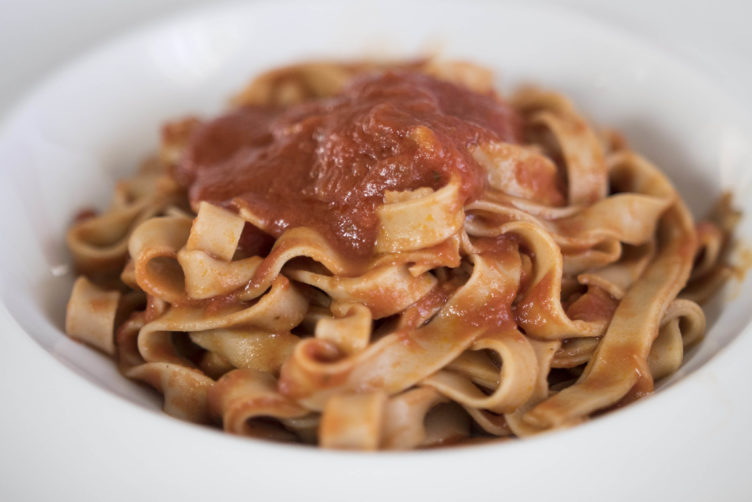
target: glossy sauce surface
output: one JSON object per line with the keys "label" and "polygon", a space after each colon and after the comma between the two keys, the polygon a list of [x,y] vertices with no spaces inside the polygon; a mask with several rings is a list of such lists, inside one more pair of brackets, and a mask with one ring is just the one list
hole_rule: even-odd
{"label": "glossy sauce surface", "polygon": [[263,230],[276,238],[289,227],[310,226],[321,232],[346,255],[364,258],[372,253],[378,223],[375,208],[383,203],[383,192],[411,190],[421,187],[441,188],[455,175],[461,181],[461,197],[468,201],[481,195],[486,182],[486,173],[473,159],[467,148],[488,141],[521,142],[521,122],[512,108],[494,95],[483,95],[415,72],[401,71],[360,77],[339,95],[284,108],[245,107],[200,125],[191,137],[187,150],[175,173],[176,178],[188,187],[192,205],[204,200],[238,210],[246,209],[260,221]]}

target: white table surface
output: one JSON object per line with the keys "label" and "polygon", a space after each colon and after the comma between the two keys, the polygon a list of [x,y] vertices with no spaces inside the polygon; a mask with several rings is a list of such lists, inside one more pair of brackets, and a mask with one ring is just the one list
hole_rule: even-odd
{"label": "white table surface", "polygon": [[[0,407],[0,501],[39,500],[56,492],[65,501],[71,493],[80,493],[88,475],[111,475],[114,483],[128,483],[127,473],[108,472],[105,457],[98,472],[70,475],[70,469],[60,470],[56,467],[71,462],[108,437],[87,437],[86,420],[105,419],[117,411],[97,409],[89,403],[71,402],[71,396],[56,390],[56,380],[68,377],[69,370],[61,365],[50,365],[51,369],[42,376],[24,363],[30,359],[48,355],[14,323],[4,307],[0,305],[0,331],[2,354],[0,365],[0,402],[15,404]],[[34,83],[78,54],[106,39],[128,31],[135,26],[208,1],[202,0],[0,0],[0,115],[11,107]],[[742,72],[738,69],[752,61],[752,37],[748,30],[750,8],[745,0],[685,2],[680,0],[613,2],[600,2],[596,0],[566,0],[559,2],[639,33],[708,71],[714,72],[731,93],[741,93],[752,87],[752,72]],[[729,466],[728,476],[717,481],[725,488],[716,494],[714,500],[752,500],[752,435],[740,438],[727,437],[717,429],[718,444],[712,452],[698,452],[698,471],[703,464],[702,456],[722,460],[724,447],[746,450],[747,465]],[[752,367],[739,365],[726,373],[724,378],[752,380]],[[738,426],[752,422],[752,414],[728,418]],[[685,500],[710,500],[701,491]],[[720,50],[726,54],[726,63],[720,64],[714,56]],[[692,51],[685,49],[685,42],[692,39],[696,42]],[[14,450],[3,447],[12,436]],[[664,31],[667,24],[673,25],[670,38]],[[739,341],[748,347],[752,340]],[[751,396],[735,396],[749,400]],[[645,500],[652,500],[647,491]],[[719,389],[725,383],[717,381]],[[687,473],[690,478],[698,473]]]}

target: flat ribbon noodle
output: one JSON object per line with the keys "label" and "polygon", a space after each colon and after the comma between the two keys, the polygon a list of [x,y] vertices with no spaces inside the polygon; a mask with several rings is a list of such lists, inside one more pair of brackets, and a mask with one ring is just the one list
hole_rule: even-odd
{"label": "flat ribbon noodle", "polygon": [[359,74],[390,69],[410,69],[417,70],[440,79],[466,87],[480,93],[489,93],[492,89],[493,77],[488,69],[471,63],[460,61],[445,61],[434,58],[406,62],[398,61],[366,61],[347,63],[319,62],[303,63],[287,66],[269,71],[252,80],[243,90],[233,97],[232,102],[233,106],[260,105],[288,105],[302,102],[308,99],[332,96],[341,91],[346,84]]}
{"label": "flat ribbon noodle", "polygon": [[[285,419],[307,417],[308,411],[277,392],[277,383],[275,378],[267,373],[249,369],[237,369],[225,375],[210,388],[207,395],[209,411],[212,415],[221,419],[225,431],[240,435],[285,441],[295,440],[295,435],[279,424]],[[260,419],[271,419],[277,423],[272,423]]]}
{"label": "flat ribbon noodle", "polygon": [[605,241],[614,240],[633,245],[639,245],[650,241],[655,232],[655,226],[660,216],[671,203],[671,199],[631,193],[610,196],[570,216],[556,220],[549,221],[538,218],[518,209],[489,201],[476,201],[467,206],[468,213],[479,216],[489,216],[488,221],[480,218],[472,219],[466,223],[467,230],[471,235],[490,236],[498,235],[500,226],[510,221],[525,221],[537,224],[550,233],[556,243],[564,249],[578,249],[589,248]]}
{"label": "flat ribbon noodle", "polygon": [[526,115],[531,125],[542,127],[550,131],[561,151],[567,173],[568,199],[571,205],[591,204],[605,197],[607,192],[607,171],[601,145],[597,137],[567,99],[558,94],[540,91],[529,87],[515,96],[515,105]]}
{"label": "flat ribbon noodle", "polygon": [[296,258],[304,257],[309,258],[323,265],[328,271],[337,276],[353,276],[363,271],[361,266],[341,256],[326,240],[321,234],[308,227],[296,227],[285,231],[277,240],[269,254],[257,267],[251,281],[237,297],[241,300],[250,300],[257,297],[265,291],[280,273],[287,262]]}
{"label": "flat ribbon noodle", "polygon": [[133,367],[126,372],[127,377],[143,381],[151,385],[164,396],[164,411],[174,417],[197,423],[209,423],[209,416],[207,406],[207,392],[215,382],[199,371],[180,365],[160,362],[158,363],[148,363]]}
{"label": "flat ribbon noodle", "polygon": [[578,275],[578,281],[582,272],[598,269],[617,262],[622,258],[623,246],[617,239],[609,239],[583,251],[563,253],[563,272],[565,276],[569,276]]}
{"label": "flat ribbon noodle", "polygon": [[434,389],[429,387],[417,387],[391,397],[387,402],[385,410],[384,429],[382,433],[382,448],[389,449],[412,449],[425,443],[428,435],[426,430],[425,419],[430,410],[438,404],[446,402],[448,400]]}
{"label": "flat ribbon noodle", "polygon": [[517,301],[516,318],[518,323],[528,335],[544,339],[560,339],[570,337],[588,337],[601,336],[607,325],[601,320],[592,322],[569,319],[561,304],[562,255],[559,249],[548,234],[537,225],[522,221],[506,223],[501,229],[504,234],[511,233],[518,235],[534,255],[534,276],[529,287],[520,296]]}
{"label": "flat ribbon noodle", "polygon": [[659,229],[659,249],[655,259],[623,297],[599,346],[576,383],[540,404],[525,415],[525,422],[538,427],[559,426],[580,421],[590,413],[616,403],[639,383],[643,389],[652,390],[652,378],[646,361],[654,340],[657,336],[661,319],[668,305],[679,292],[689,276],[697,243],[690,214],[666,178],[647,161],[631,153],[618,153],[610,160],[612,173],[632,177],[647,192],[674,200],[674,205],[663,215]]}
{"label": "flat ribbon noodle", "polygon": [[551,367],[556,368],[573,368],[585,364],[590,360],[600,341],[600,338],[571,338],[563,341],[560,348],[557,350],[551,363]]}
{"label": "flat ribbon noodle", "polygon": [[185,245],[190,232],[191,220],[180,217],[155,217],[144,222],[134,230],[128,244],[129,252],[134,262],[134,269],[135,279],[139,287],[148,294],[164,299],[172,304],[187,303],[189,299],[185,291],[185,281],[183,272],[177,260],[178,252]]}
{"label": "flat ribbon noodle", "polygon": [[436,388],[439,392],[465,407],[482,408],[498,413],[510,412],[522,405],[529,399],[533,391],[533,385],[537,372],[537,363],[535,354],[527,338],[514,328],[503,331],[489,333],[475,341],[472,346],[471,350],[492,350],[500,356],[501,364],[496,387],[490,394],[486,394],[479,389],[466,377],[451,371],[443,370],[422,380],[422,384]]}
{"label": "flat ribbon noodle", "polygon": [[365,450],[375,450],[379,448],[384,419],[387,396],[383,391],[377,390],[360,394],[353,394],[343,393],[332,396],[327,402],[322,414],[319,432],[321,446],[328,448]]}
{"label": "flat ribbon noodle", "polygon": [[336,357],[338,351],[332,344],[321,340],[311,339],[302,341],[282,369],[280,383],[282,392],[315,410],[321,409],[327,396],[337,391],[350,390],[382,389],[391,394],[408,388],[452,361],[486,330],[487,326],[470,323],[460,314],[487,308],[492,301],[510,303],[517,289],[519,280],[519,258],[517,253],[508,253],[503,260],[492,260],[480,255],[473,256],[474,269],[470,278],[427,325],[411,331],[393,333],[383,337],[358,354],[331,363],[319,361],[321,353],[326,358]]}
{"label": "flat ribbon noodle", "polygon": [[429,247],[437,244],[458,233],[462,227],[464,218],[459,192],[459,181],[453,178],[447,185],[436,191],[427,188],[423,188],[410,192],[397,192],[387,191],[384,196],[384,204],[376,209],[379,220],[379,231],[375,244],[376,253],[410,251]]}
{"label": "flat ribbon noodle", "polygon": [[243,328],[224,328],[193,332],[189,335],[191,340],[197,345],[220,357],[235,368],[249,368],[274,374],[278,374],[280,367],[289,356],[300,339],[296,336],[284,331],[277,333],[250,327]]}
{"label": "flat ribbon noodle", "polygon": [[555,164],[547,157],[533,148],[513,144],[497,142],[492,142],[487,144],[480,145],[471,149],[473,157],[486,170],[489,189],[501,192],[517,199],[539,201],[551,206],[559,205],[564,201],[556,186],[557,169]]}
{"label": "flat ribbon noodle", "polygon": [[740,215],[724,204],[723,199],[713,211],[712,221],[701,222],[696,226],[699,243],[695,264],[689,281],[680,296],[704,305],[734,274],[734,269],[726,263],[725,255],[729,250],[729,235]]}
{"label": "flat ribbon noodle", "polygon": [[361,351],[366,348],[370,340],[372,319],[372,315],[369,309],[361,304],[353,303],[342,304],[334,302],[331,307],[334,318],[327,317],[322,319],[316,324],[315,331],[316,338],[329,341],[337,345],[340,350],[347,354],[351,354]]}
{"label": "flat ribbon noodle", "polygon": [[[66,241],[78,270],[92,273],[107,270],[119,271],[126,259],[130,234],[139,224],[163,212],[172,206],[182,204],[177,185],[159,169],[150,168],[128,180],[119,182],[116,187],[110,208],[102,214],[74,223],[66,235]],[[147,163],[145,167],[149,167],[153,164]]]}
{"label": "flat ribbon noodle", "polygon": [[194,220],[185,246],[178,251],[177,256],[185,278],[185,289],[190,299],[205,299],[230,293],[248,284],[263,260],[258,256],[232,261],[245,224],[244,220],[236,215],[205,202],[201,202],[197,216]]}
{"label": "flat ribbon noodle", "polygon": [[335,301],[350,303],[361,303],[369,308],[374,318],[386,317],[400,312],[427,294],[436,284],[436,278],[427,272],[416,277],[412,275],[406,265],[401,266],[385,266],[372,269],[362,276],[349,278],[319,274],[307,270],[291,268],[285,270],[286,275],[292,279],[315,287],[324,291]]}
{"label": "flat ribbon noodle", "polygon": [[115,352],[114,334],[115,326],[115,319],[121,295],[116,291],[104,291],[83,276],[77,279],[73,287],[66,311],[65,331],[70,336],[85,342],[112,356]]}
{"label": "flat ribbon noodle", "polygon": [[[545,341],[529,340],[534,351],[537,362],[537,373],[534,388],[527,402],[515,410],[510,413],[505,414],[504,418],[509,429],[518,437],[525,437],[540,432],[541,429],[524,421],[523,418],[527,412],[541,402],[548,398],[550,392],[548,380],[548,375],[555,357],[561,346],[561,341]],[[576,339],[576,341],[588,342],[593,339]]]}
{"label": "flat ribbon noodle", "polygon": [[165,361],[181,364],[188,364],[176,351],[171,340],[171,332],[196,332],[231,327],[251,326],[272,332],[287,332],[302,321],[307,304],[306,300],[284,276],[279,276],[274,282],[270,291],[253,304],[246,307],[236,304],[209,316],[201,306],[188,306],[172,307],[163,315],[142,328],[138,337],[138,345],[139,351],[146,361]]}
{"label": "flat ribbon noodle", "polygon": [[621,299],[629,288],[642,274],[655,254],[655,244],[651,242],[642,246],[626,248],[620,260],[616,263],[586,273],[582,273],[577,276],[578,283],[585,285],[595,285],[607,291],[614,299]]}
{"label": "flat ribbon noodle", "polygon": [[537,218],[547,220],[555,220],[565,218],[573,215],[582,210],[583,206],[579,205],[553,206],[510,195],[493,189],[487,188],[479,200],[486,201],[517,209]]}
{"label": "flat ribbon noodle", "polygon": [[474,350],[471,346],[471,350],[465,351],[453,361],[444,368],[449,371],[460,374],[466,377],[474,383],[485,389],[493,389],[497,387],[500,381],[498,364],[485,352],[480,350]]}
{"label": "flat ribbon noodle", "polygon": [[656,380],[672,374],[677,371],[682,362],[685,348],[690,347],[699,342],[704,335],[706,326],[705,316],[701,308],[694,302],[684,299],[677,299],[671,303],[664,314],[658,336],[651,347],[648,357],[648,363],[652,377]]}

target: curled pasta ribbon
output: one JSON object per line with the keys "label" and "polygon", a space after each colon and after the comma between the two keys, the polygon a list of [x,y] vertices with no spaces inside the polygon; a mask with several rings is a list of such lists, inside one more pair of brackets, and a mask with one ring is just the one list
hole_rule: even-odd
{"label": "curled pasta ribbon", "polygon": [[434,58],[406,62],[398,61],[368,61],[348,63],[318,62],[296,64],[272,70],[257,77],[244,89],[231,99],[234,106],[257,105],[266,105],[281,106],[299,103],[308,99],[332,96],[340,92],[346,84],[359,74],[390,69],[413,69],[468,88],[480,93],[487,93],[492,90],[493,80],[492,74],[488,69],[471,63],[458,61],[445,61]]}
{"label": "curled pasta ribbon", "polygon": [[698,259],[692,271],[692,279],[703,276],[712,270],[718,262],[722,251],[724,236],[722,231],[714,225],[706,222],[697,225],[698,247],[697,255]]}
{"label": "curled pasta ribbon", "polygon": [[[657,380],[674,373],[681,364],[685,347],[690,347],[701,339],[705,331],[705,316],[700,307],[694,302],[683,299],[677,299],[672,302],[664,314],[658,336],[651,347],[648,359],[649,368],[653,379]],[[600,339],[567,339],[557,352],[552,363],[552,367],[559,368],[573,368],[586,363],[591,359]]]}
{"label": "curled pasta ribbon", "polygon": [[185,290],[190,299],[205,299],[229,294],[243,288],[250,282],[263,259],[257,256],[235,261],[227,262],[214,258],[202,250],[188,250],[184,248],[177,253],[177,259],[185,276]]}
{"label": "curled pasta ribbon", "polygon": [[425,248],[417,250],[404,252],[384,254],[374,259],[371,268],[375,268],[387,264],[396,265],[407,264],[409,273],[415,277],[419,276],[433,269],[440,267],[457,268],[461,262],[460,250],[461,234],[458,233],[451,236],[438,244]]}
{"label": "curled pasta ribbon", "polygon": [[655,233],[655,226],[660,216],[670,205],[672,200],[663,198],[634,193],[612,195],[589,207],[571,217],[556,222],[554,234],[564,248],[588,247],[607,240],[617,240],[625,244],[638,245],[648,242]]}
{"label": "curled pasta ribbon", "polygon": [[381,449],[407,449],[453,443],[468,437],[470,433],[470,423],[467,415],[459,406],[453,405],[443,396],[431,387],[416,387],[391,397],[386,403],[384,425],[381,434]]}
{"label": "curled pasta ribbon", "polygon": [[477,201],[468,205],[466,210],[471,214],[488,218],[476,218],[467,223],[466,227],[469,234],[480,236],[494,236],[499,234],[500,227],[508,221],[525,221],[539,225],[549,233],[555,242],[566,251],[586,249],[608,241],[616,241],[633,245],[639,245],[650,241],[655,232],[655,226],[660,216],[673,201],[668,199],[640,194],[617,194],[604,199],[570,216],[556,220],[549,221],[538,218],[518,209],[487,201]]}
{"label": "curled pasta ribbon", "polygon": [[726,265],[719,265],[716,270],[692,281],[681,293],[679,297],[701,304],[706,304],[713,296],[717,292],[731,279],[738,276],[735,273],[733,268]]}
{"label": "curled pasta ribbon", "polygon": [[548,233],[535,224],[520,221],[505,224],[502,228],[503,233],[512,233],[522,240],[534,256],[534,274],[530,286],[520,296],[517,303],[516,318],[519,325],[531,336],[546,339],[560,339],[572,337],[589,337],[600,336],[605,330],[608,320],[585,321],[569,319],[561,304],[561,282],[563,262],[560,250]]}
{"label": "curled pasta ribbon", "polygon": [[183,271],[185,279],[185,290],[190,299],[204,299],[232,293],[248,284],[263,260],[258,256],[232,261],[245,224],[243,219],[234,214],[205,202],[201,202],[198,213],[194,220],[186,244],[177,252],[177,259]]}
{"label": "curled pasta ribbon", "polygon": [[582,210],[582,206],[573,205],[561,206],[552,206],[518,197],[513,196],[498,190],[487,189],[479,200],[492,202],[499,205],[516,209],[541,220],[556,220],[572,216]]}
{"label": "curled pasta ribbon", "polygon": [[390,252],[411,251],[436,245],[459,232],[463,225],[464,217],[459,192],[459,180],[453,178],[447,185],[435,192],[427,187],[410,192],[386,192],[384,198],[385,203],[377,208],[377,215],[379,219],[379,230],[374,249],[380,253]]}
{"label": "curled pasta ribbon", "polygon": [[676,299],[669,305],[662,318],[660,331],[651,348],[648,357],[648,364],[652,377],[656,380],[672,374],[678,370],[682,362],[685,349],[690,347],[699,342],[705,334],[706,322],[704,313],[697,303],[684,299]]}
{"label": "curled pasta ribbon", "polygon": [[330,342],[316,339],[302,341],[282,369],[280,384],[281,391],[314,410],[321,410],[327,397],[339,391],[379,388],[391,394],[408,388],[452,361],[488,329],[482,325],[468,324],[462,313],[480,311],[493,303],[510,305],[519,284],[519,255],[510,252],[503,260],[495,260],[479,255],[473,257],[474,266],[472,274],[466,284],[461,287],[429,323],[417,329],[388,334],[353,356],[341,358],[337,347]]}
{"label": "curled pasta ribbon", "polygon": [[619,261],[586,273],[578,274],[577,279],[580,284],[597,286],[608,292],[614,299],[621,299],[629,288],[642,274],[654,256],[655,252],[654,242],[636,247],[629,247],[625,249]]}
{"label": "curled pasta ribbon", "polygon": [[489,69],[469,62],[461,61],[446,61],[434,57],[418,63],[420,71],[427,74],[442,80],[447,81],[472,90],[478,93],[485,94],[489,93],[493,91],[493,74]]}
{"label": "curled pasta ribbon", "polygon": [[374,391],[361,394],[338,394],[333,396],[327,401],[322,414],[319,433],[320,437],[320,445],[327,448],[369,450],[375,450],[379,448],[384,419],[387,396],[383,391]]}
{"label": "curled pasta ribbon", "polygon": [[119,182],[116,187],[110,209],[101,215],[91,217],[73,224],[66,236],[66,241],[78,270],[89,273],[100,273],[104,271],[119,272],[127,257],[129,237],[131,233],[139,224],[171,207],[182,203],[182,196],[176,184],[159,169],[155,169],[147,163],[141,173],[129,180]]}
{"label": "curled pasta ribbon", "polygon": [[199,371],[179,365],[161,362],[158,363],[148,363],[133,367],[126,372],[127,377],[146,382],[164,395],[164,411],[174,417],[197,423],[209,423],[207,404],[207,392],[215,382]]}
{"label": "curled pasta ribbon", "polygon": [[[394,313],[396,307],[386,305],[385,300],[391,297],[408,305],[433,285],[434,280],[426,272],[433,267],[459,265],[459,237],[453,236],[429,248],[378,256],[370,263],[358,263],[344,257],[327,242],[321,234],[308,227],[297,227],[286,231],[279,237],[268,256],[257,263],[249,257],[246,271],[242,273],[243,281],[252,267],[253,273],[251,279],[237,295],[240,300],[250,300],[263,293],[280,273],[289,261],[302,257],[309,258],[325,268],[296,267],[285,269],[284,273],[297,280],[324,288],[336,295],[336,299],[341,302],[360,301],[377,311],[376,315],[380,317]],[[366,290],[365,284],[377,284],[381,291],[378,295]]]}
{"label": "curled pasta ribbon", "polygon": [[486,169],[489,189],[498,191],[515,200],[539,202],[547,206],[555,206],[560,205],[564,202],[557,187],[557,167],[550,159],[532,148],[513,144],[494,142],[471,149],[473,157],[478,163]]}
{"label": "curled pasta ribbon", "polygon": [[146,323],[146,312],[135,312],[119,327],[115,333],[115,342],[119,368],[124,374],[128,370],[145,362],[138,350],[137,340],[139,331]]}
{"label": "curled pasta ribbon", "polygon": [[[236,327],[232,328],[223,328],[192,332],[189,336],[193,342],[228,363],[230,368],[247,368],[274,374],[278,374],[282,365],[292,352],[296,344],[300,341],[299,337],[283,331],[278,333],[251,327]],[[214,361],[216,365],[222,361]]]}
{"label": "curled pasta ribbon", "polygon": [[536,406],[524,416],[525,421],[534,426],[541,427],[560,426],[578,422],[594,411],[614,404],[626,396],[633,388],[651,390],[653,383],[647,360],[653,342],[658,335],[661,319],[667,307],[680,291],[689,276],[697,243],[690,214],[680,199],[674,196],[670,183],[647,161],[631,153],[619,153],[611,161],[611,170],[622,176],[630,176],[641,181],[652,180],[641,187],[647,192],[651,192],[660,197],[669,197],[675,202],[660,220],[657,256],[622,298],[607,330],[581,376],[576,383]]}
{"label": "curled pasta ribbon", "polygon": [[302,321],[307,305],[307,301],[285,276],[278,276],[268,293],[261,297],[258,301],[247,307],[234,303],[229,307],[209,316],[202,306],[180,306],[170,308],[165,314],[144,326],[138,336],[138,350],[146,361],[166,361],[178,364],[189,364],[177,351],[172,342],[172,332],[199,332],[221,328],[250,326],[271,332],[287,332]]}
{"label": "curled pasta ribbon", "polygon": [[129,252],[134,262],[134,276],[139,287],[148,294],[161,298],[172,304],[186,303],[188,299],[185,290],[185,280],[182,268],[177,260],[178,252],[185,245],[190,232],[191,220],[180,217],[155,217],[144,222],[135,229],[128,243]]}
{"label": "curled pasta ribbon", "polygon": [[724,232],[723,227],[729,227],[733,228],[739,216],[736,212],[729,208],[724,208],[722,202],[714,212],[722,214],[715,215],[716,223],[702,222],[696,226],[699,244],[695,264],[688,284],[682,292],[680,297],[702,304],[708,301],[734,274],[733,268],[724,263],[724,255],[729,252],[728,232]]}
{"label": "curled pasta ribbon", "polygon": [[[372,309],[376,318],[390,315],[410,304],[432,287],[434,281],[427,271],[436,266],[450,266],[459,264],[459,243],[455,226],[448,231],[443,227],[450,215],[446,207],[432,208],[437,196],[440,204],[451,203],[456,204],[456,186],[449,184],[446,192],[439,191],[414,203],[429,212],[437,211],[437,219],[431,224],[424,225],[423,232],[412,236],[422,249],[393,245],[398,252],[379,255],[370,263],[359,263],[344,257],[319,233],[309,227],[298,227],[286,230],[277,240],[269,255],[262,260],[250,257],[245,265],[236,265],[243,270],[238,276],[238,282],[245,281],[248,275],[253,275],[238,295],[241,300],[250,300],[263,293],[280,273],[288,262],[296,258],[306,257],[321,265],[329,274],[324,273],[319,269],[295,268],[284,270],[290,277],[326,290],[339,302],[362,302]],[[254,222],[257,218],[249,211],[241,207],[240,214],[246,221]],[[393,209],[385,212],[387,221],[392,217],[402,218],[406,215],[396,216],[403,210]],[[375,284],[379,284],[378,295],[370,286]],[[462,217],[451,216],[461,224]],[[392,240],[385,240],[386,246]],[[453,206],[455,213],[458,208]]]}
{"label": "curled pasta ribbon", "polygon": [[[653,380],[658,380],[676,372],[681,364],[685,347],[690,347],[701,339],[705,331],[705,317],[701,308],[695,303],[688,300],[679,299],[673,301],[664,314],[658,336],[651,347],[648,357],[648,363]],[[565,341],[555,355],[551,367],[560,368],[573,368],[586,363],[591,359],[599,343],[599,339],[570,339]]]}
{"label": "curled pasta ribbon", "polygon": [[472,349],[464,352],[448,365],[446,367],[447,370],[464,376],[475,384],[485,389],[495,389],[499,384],[499,367],[496,361],[484,350],[476,350]]}
{"label": "curled pasta ribbon", "polygon": [[358,302],[368,307],[374,318],[382,318],[398,313],[424,296],[436,285],[436,280],[433,275],[425,273],[416,277],[412,275],[406,265],[400,266],[386,266],[373,269],[361,276],[350,278],[319,274],[310,271],[299,269],[286,269],[286,275],[292,279],[315,287],[324,291],[335,301],[349,303]]}
{"label": "curled pasta ribbon", "polygon": [[[173,249],[184,273],[186,294],[192,299],[202,299],[235,292],[240,300],[249,301],[264,293],[280,274],[286,263],[296,258],[306,257],[320,264],[335,277],[298,269],[296,279],[306,283],[304,276],[321,288],[327,282],[333,291],[340,293],[339,299],[346,302],[349,290],[357,290],[361,296],[367,294],[359,283],[369,282],[369,278],[344,280],[344,284],[334,284],[335,278],[357,274],[366,268],[343,257],[315,230],[304,227],[289,229],[278,238],[267,258],[255,257],[232,261],[245,221],[254,221],[254,216],[246,210],[241,208],[240,217],[202,201],[188,237],[181,245],[181,239],[176,239],[174,243],[180,251]],[[386,278],[387,282],[397,283],[403,270],[383,268],[382,273],[398,274],[398,277]],[[429,279],[427,275],[417,280],[424,283]],[[290,277],[296,275],[295,271],[290,271]],[[382,280],[382,276],[370,280]]]}
{"label": "curled pasta ribbon", "polygon": [[[352,276],[362,272],[361,267],[340,255],[326,240],[321,234],[308,227],[296,227],[285,231],[277,240],[269,254],[257,267],[251,281],[238,296],[240,300],[250,300],[257,297],[265,291],[278,276],[287,262],[296,258],[304,257],[309,258],[325,267],[330,273],[336,276]],[[246,211],[242,208],[240,212],[242,216]]]}
{"label": "curled pasta ribbon", "polygon": [[382,63],[372,62],[345,64],[326,62],[313,62],[293,65],[272,70],[263,74],[256,78],[244,89],[232,98],[232,103],[237,106],[254,105],[269,105],[284,106],[302,102],[307,99],[331,96],[341,91],[346,83],[356,75],[365,71],[371,71],[389,67],[398,67],[396,63]]}
{"label": "curled pasta ribbon", "polygon": [[68,335],[91,345],[110,355],[114,355],[115,351],[114,334],[116,316],[121,295],[116,291],[106,291],[96,286],[82,275],[75,282],[67,305],[65,329]]}
{"label": "curled pasta ribbon", "polygon": [[592,356],[601,339],[597,338],[580,338],[578,339],[568,339],[562,342],[560,348],[557,350],[551,363],[551,367],[556,368],[574,368],[588,362]]}
{"label": "curled pasta ribbon", "polygon": [[468,414],[479,429],[488,434],[495,437],[502,437],[509,436],[513,434],[507,422],[505,415],[496,414],[486,410],[475,408],[464,408],[464,411]]}
{"label": "curled pasta ribbon", "polygon": [[465,407],[485,409],[498,413],[510,412],[522,405],[529,399],[533,391],[533,386],[537,372],[537,361],[533,349],[526,338],[514,328],[504,331],[485,335],[473,343],[471,350],[491,350],[498,354],[501,364],[492,393],[488,394],[482,391],[467,377],[448,370],[443,370],[423,380],[422,384],[436,388],[442,394]]}
{"label": "curled pasta ribbon", "polygon": [[309,412],[276,391],[277,383],[273,376],[267,373],[250,369],[237,369],[223,376],[208,391],[208,405],[210,413],[221,420],[225,431],[240,435],[285,441],[296,440],[295,434],[284,427],[284,420],[305,417]]}
{"label": "curled pasta ribbon", "polygon": [[315,326],[315,338],[330,341],[346,354],[351,354],[359,352],[366,348],[370,340],[372,321],[371,311],[366,307],[360,304],[342,304],[332,303],[332,310],[336,317],[332,318],[322,318]]}
{"label": "curled pasta ribbon", "polygon": [[167,309],[166,303],[154,297],[147,297],[146,306],[145,310],[137,310],[132,312],[115,330],[115,338],[116,352],[119,368],[124,374],[130,369],[146,362],[140,353],[138,347],[138,336],[144,325],[162,315]]}
{"label": "curled pasta ribbon", "polygon": [[242,219],[231,213],[206,202],[201,202],[196,217],[192,222],[190,234],[185,245],[186,251],[200,250],[223,261],[230,261],[234,255],[245,224]]}
{"label": "curled pasta ribbon", "polygon": [[606,196],[608,188],[607,177],[607,170],[601,145],[595,134],[566,98],[558,94],[528,88],[515,95],[514,102],[525,115],[531,127],[543,129],[553,140],[554,144],[546,146],[560,152],[566,168],[568,191],[568,200],[570,205],[592,204]]}
{"label": "curled pasta ribbon", "polygon": [[134,225],[141,218],[147,205],[146,200],[144,202],[117,210],[107,212],[100,216],[84,220],[71,228],[67,234],[67,244],[77,263],[77,268],[83,271],[112,267],[116,268],[122,265],[126,258],[128,246],[128,236]]}
{"label": "curled pasta ribbon", "polygon": [[579,252],[563,253],[563,272],[566,277],[577,276],[580,278],[578,274],[587,271],[600,269],[616,262],[622,257],[623,248],[622,243],[614,239],[612,240],[606,240],[592,247]]}
{"label": "curled pasta ribbon", "polygon": [[[544,430],[526,422],[522,419],[528,411],[549,397],[550,392],[548,380],[548,376],[555,357],[559,350],[562,342],[558,341],[545,341],[529,340],[537,362],[536,367],[537,371],[535,376],[533,389],[527,401],[519,407],[504,415],[507,427],[518,437],[525,437],[540,432]],[[575,339],[576,342],[589,342],[593,339]]]}
{"label": "curled pasta ribbon", "polygon": [[434,389],[427,387],[418,387],[392,397],[386,405],[382,446],[387,449],[410,449],[420,445],[426,440],[425,418],[431,408],[442,402],[447,402],[445,398]]}

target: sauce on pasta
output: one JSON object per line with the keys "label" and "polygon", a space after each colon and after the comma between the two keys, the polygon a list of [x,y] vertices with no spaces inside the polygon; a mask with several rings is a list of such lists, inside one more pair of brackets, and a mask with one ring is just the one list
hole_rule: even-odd
{"label": "sauce on pasta", "polygon": [[[196,207],[199,201],[207,201],[229,207],[249,209],[259,217],[265,231],[276,237],[289,227],[306,226],[316,228],[351,254],[366,255],[372,252],[378,222],[374,208],[382,203],[384,192],[412,190],[422,187],[438,188],[446,184],[452,176],[458,176],[461,184],[461,201],[478,198],[485,187],[485,170],[470,156],[469,147],[490,140],[518,143],[522,140],[521,119],[511,107],[494,95],[479,94],[416,72],[394,71],[361,78],[335,97],[307,102],[284,108],[246,106],[202,125],[193,135],[184,158],[177,171],[177,178],[188,186],[192,204]],[[556,189],[554,177],[533,176],[526,170],[522,182],[530,185],[546,199]]]}
{"label": "sauce on pasta", "polygon": [[358,63],[312,63],[274,70],[253,81],[235,100],[235,107],[215,120],[186,119],[164,126],[161,151],[134,176],[117,184],[109,210],[81,213],[66,236],[79,273],[67,307],[66,333],[114,357],[125,376],[151,385],[164,396],[164,410],[171,415],[243,436],[361,450],[425,448],[484,437],[522,437],[582,422],[652,392],[654,382],[677,371],[687,348],[701,341],[706,329],[702,303],[734,272],[725,259],[737,215],[725,199],[709,221],[696,224],[681,197],[661,170],[632,150],[619,135],[593,129],[564,95],[528,88],[503,101],[493,90],[489,71],[471,64],[426,62],[394,64]]}

